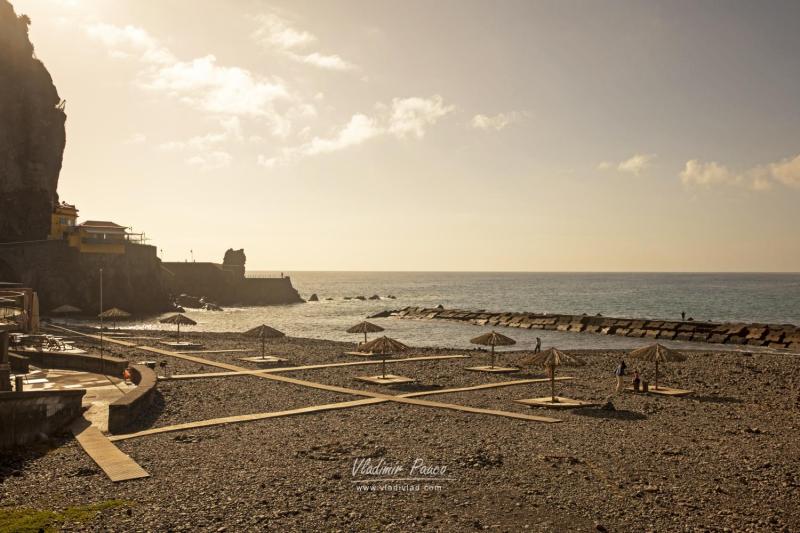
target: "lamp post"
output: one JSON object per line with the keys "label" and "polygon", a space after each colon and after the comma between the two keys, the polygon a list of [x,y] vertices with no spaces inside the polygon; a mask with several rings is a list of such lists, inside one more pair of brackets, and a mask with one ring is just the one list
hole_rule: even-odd
{"label": "lamp post", "polygon": [[99,269],[100,279],[100,285],[99,300],[100,308],[99,312],[100,324],[100,349],[101,369],[101,373],[104,373],[103,348],[103,269],[101,268]]}

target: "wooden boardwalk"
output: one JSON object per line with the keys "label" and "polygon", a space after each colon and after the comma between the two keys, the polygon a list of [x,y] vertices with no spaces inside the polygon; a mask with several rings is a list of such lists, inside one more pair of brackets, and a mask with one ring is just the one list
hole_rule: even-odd
{"label": "wooden boardwalk", "polygon": [[[170,432],[208,427],[212,426],[290,416],[382,403],[391,400],[380,398],[369,398],[365,399],[325,404],[290,410],[234,416],[218,418],[154,428],[128,434],[116,435],[108,438],[112,441],[118,441]],[[402,394],[392,398],[413,398],[418,396],[444,394],[513,386],[535,383],[549,382],[549,379],[526,379],[519,380],[448,389],[431,390]],[[468,408],[470,412],[485,414],[494,414],[489,410],[477,408]],[[519,419],[542,421],[543,417],[533,417],[529,415],[519,414]],[[457,406],[453,404],[438,404],[436,406],[446,406],[455,410],[464,410],[464,406]],[[562,376],[555,379],[561,381],[571,380],[571,377]],[[549,422],[558,422],[558,419],[550,419]]]}
{"label": "wooden boardwalk", "polygon": [[[159,379],[166,380],[198,379],[248,375],[255,373],[273,373],[308,370],[327,368],[356,366],[377,365],[381,364],[382,361],[368,360],[366,361],[353,361],[334,363],[327,363],[301,366],[287,367],[279,367],[267,369],[223,372],[188,374],[180,374],[162,378]],[[465,355],[444,355],[442,356],[425,356],[397,359],[387,359],[386,364],[406,362],[425,361],[456,359],[465,359],[470,357]]]}
{"label": "wooden boardwalk", "polygon": [[129,456],[117,448],[101,431],[82,416],[70,426],[71,431],[80,445],[109,478],[113,482],[117,482],[148,477],[150,476],[144,469]]}
{"label": "wooden boardwalk", "polygon": [[[562,421],[559,419],[529,415],[513,412],[499,410],[487,409],[417,399],[400,395],[392,395],[363,390],[331,385],[293,378],[259,370],[251,370],[235,365],[218,361],[214,361],[187,354],[181,354],[171,351],[144,345],[139,345],[114,339],[107,339],[109,342],[138,349],[144,351],[178,358],[204,365],[216,367],[235,372],[239,372],[243,375],[251,375],[274,381],[342,394],[351,395],[425,407],[438,408],[457,411],[518,419],[547,423],[556,423]],[[97,335],[87,334],[58,327],[60,329],[92,338],[99,339]]]}

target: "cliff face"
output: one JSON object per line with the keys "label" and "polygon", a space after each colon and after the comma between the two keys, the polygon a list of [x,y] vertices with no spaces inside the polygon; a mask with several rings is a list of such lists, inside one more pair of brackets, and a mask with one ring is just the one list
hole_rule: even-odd
{"label": "cliff face", "polygon": [[18,17],[8,0],[0,0],[0,242],[46,239],[50,225],[50,216],[54,204],[58,199],[56,191],[65,143],[65,114],[60,105],[61,100],[50,75],[42,62],[35,58],[33,47],[28,36],[29,18],[24,15]]}

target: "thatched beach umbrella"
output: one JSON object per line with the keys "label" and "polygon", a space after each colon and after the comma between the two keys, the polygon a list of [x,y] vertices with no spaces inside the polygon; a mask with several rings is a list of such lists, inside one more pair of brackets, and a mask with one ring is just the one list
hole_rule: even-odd
{"label": "thatched beach umbrella", "polygon": [[491,346],[491,363],[490,367],[494,369],[495,363],[495,346],[508,346],[516,344],[515,340],[494,331],[481,335],[470,340],[470,343],[487,346]]}
{"label": "thatched beach umbrella", "polygon": [[177,340],[180,341],[180,325],[196,325],[197,323],[193,320],[186,316],[182,314],[178,313],[179,314],[172,315],[166,318],[160,320],[160,323],[171,324],[177,325]]}
{"label": "thatched beach umbrella", "polygon": [[382,355],[382,378],[386,378],[386,357],[387,355],[403,351],[408,349],[408,346],[396,340],[386,336],[382,336],[362,345],[361,349],[366,352]]}
{"label": "thatched beach umbrella", "polygon": [[261,340],[262,353],[261,355],[262,359],[265,358],[265,340],[268,338],[280,338],[285,337],[285,333],[264,324],[243,332],[245,336],[260,338]]}
{"label": "thatched beach umbrella", "polygon": [[60,306],[56,308],[51,311],[52,314],[59,314],[63,315],[79,313],[83,311],[79,308],[71,305],[66,304]]}
{"label": "thatched beach umbrella", "polygon": [[559,366],[580,366],[585,365],[584,361],[563,352],[555,348],[551,348],[541,352],[524,357],[517,361],[517,365],[521,367],[543,366],[550,373],[551,388],[551,402],[557,402],[555,391],[555,369]]}
{"label": "thatched beach umbrella", "polygon": [[364,343],[367,343],[367,333],[375,333],[384,331],[384,328],[378,325],[365,321],[364,321],[346,330],[349,333],[364,333]]}
{"label": "thatched beach umbrella", "polygon": [[99,318],[104,319],[111,319],[113,324],[114,329],[116,329],[116,324],[118,320],[129,318],[131,314],[119,308],[114,307],[104,311],[98,315]]}
{"label": "thatched beach umbrella", "polygon": [[674,362],[681,362],[687,360],[686,356],[679,352],[666,347],[658,343],[631,351],[628,356],[632,359],[655,363],[655,389],[658,390],[659,363]]}

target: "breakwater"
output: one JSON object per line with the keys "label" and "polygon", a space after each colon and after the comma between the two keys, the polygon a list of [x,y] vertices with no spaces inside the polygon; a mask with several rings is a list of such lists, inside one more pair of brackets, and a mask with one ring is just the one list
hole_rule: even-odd
{"label": "breakwater", "polygon": [[400,310],[382,312],[375,316],[394,316],[405,319],[435,319],[467,322],[480,326],[551,330],[580,333],[589,333],[653,339],[713,343],[717,344],[746,345],[791,350],[800,353],[800,327],[789,324],[728,323],[694,321],[674,321],[651,319],[637,319],[582,315],[542,314],[522,312],[493,312],[435,308],[408,307]]}

